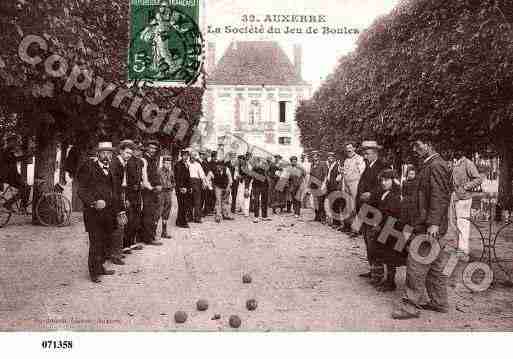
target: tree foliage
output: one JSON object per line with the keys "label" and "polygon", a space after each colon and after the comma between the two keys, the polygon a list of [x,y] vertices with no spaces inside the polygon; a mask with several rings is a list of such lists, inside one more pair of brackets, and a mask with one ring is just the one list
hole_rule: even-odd
{"label": "tree foliage", "polygon": [[427,137],[436,141],[445,150],[460,148],[478,150],[496,146],[512,134],[513,93],[513,0],[412,0],[402,2],[388,15],[378,18],[359,38],[355,52],[341,58],[335,71],[308,102],[303,103],[298,109],[297,120],[305,148],[322,148],[321,144],[341,153],[344,139],[360,141],[364,139],[377,139],[403,159],[410,140],[420,137]]}
{"label": "tree foliage", "polygon": [[[72,144],[94,141],[102,137],[122,138],[144,135],[136,125],[141,116],[141,110],[133,117],[126,115],[130,101],[125,101],[119,108],[111,107],[115,91],[99,105],[93,106],[85,101],[85,96],[94,96],[95,83],[84,91],[73,90],[68,92],[63,90],[66,79],[74,65],[102,77],[106,86],[110,82],[121,88],[127,89],[126,76],[127,54],[129,39],[129,2],[122,0],[37,0],[15,0],[0,2],[0,38],[3,48],[0,59],[0,105],[5,111],[19,114],[18,133],[28,136],[44,133],[55,133],[61,142]],[[176,88],[156,89],[145,87],[142,91],[133,86],[133,94],[144,97],[144,103],[152,103],[163,109],[170,109],[177,105],[186,113],[186,118],[191,122],[190,133],[201,115],[202,88],[189,88],[182,91],[176,96]],[[43,52],[31,47],[31,55],[40,55],[44,60],[51,54],[57,54],[68,60],[68,73],[60,79],[52,78],[46,74],[43,63],[33,66],[22,61],[17,53],[21,40],[28,34],[42,36],[49,45],[48,51]],[[172,142],[171,138],[158,133],[162,140]]]}

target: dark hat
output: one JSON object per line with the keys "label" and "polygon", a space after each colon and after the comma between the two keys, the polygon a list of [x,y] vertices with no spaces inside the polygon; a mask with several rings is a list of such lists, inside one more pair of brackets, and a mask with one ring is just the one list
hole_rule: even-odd
{"label": "dark hat", "polygon": [[123,140],[119,143],[119,147],[128,147],[132,149],[134,149],[136,147],[135,142],[129,139],[125,139],[127,140]]}
{"label": "dark hat", "polygon": [[155,139],[151,140],[148,140],[146,143],[147,148],[148,146],[153,145],[157,147],[160,147],[160,142],[158,140],[154,140]]}
{"label": "dark hat", "polygon": [[16,141],[20,140],[19,139],[19,136],[16,134],[12,134],[12,133],[8,135],[5,138],[5,140],[6,142],[15,140]]}
{"label": "dark hat", "polygon": [[397,177],[397,176],[394,170],[390,169],[385,169],[379,174],[379,178],[382,179],[396,179]]}
{"label": "dark hat", "polygon": [[89,157],[93,157],[97,156],[97,149],[95,148],[90,148],[87,152],[87,156]]}
{"label": "dark hat", "polygon": [[295,160],[297,161],[298,160],[297,156],[291,156],[289,160],[290,160],[291,163],[294,159]]}
{"label": "dark hat", "polygon": [[283,157],[281,155],[277,154],[273,156],[275,157],[273,158],[280,159]]}
{"label": "dark hat", "polygon": [[189,147],[185,148],[184,147],[181,151],[182,154],[186,153],[190,154],[191,150],[191,148]]}

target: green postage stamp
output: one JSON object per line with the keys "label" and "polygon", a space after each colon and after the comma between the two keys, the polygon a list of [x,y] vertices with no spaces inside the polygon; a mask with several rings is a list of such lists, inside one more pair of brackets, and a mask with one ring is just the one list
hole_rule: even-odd
{"label": "green postage stamp", "polygon": [[131,24],[130,43],[128,65],[128,81],[147,82],[162,86],[191,85],[196,81],[201,71],[203,59],[203,40],[199,26],[200,6],[200,0],[130,0]]}

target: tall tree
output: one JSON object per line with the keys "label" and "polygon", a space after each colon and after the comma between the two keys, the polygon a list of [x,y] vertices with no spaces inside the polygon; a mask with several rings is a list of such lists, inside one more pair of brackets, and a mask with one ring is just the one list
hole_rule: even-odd
{"label": "tall tree", "polygon": [[[309,116],[318,118],[320,136],[360,139],[378,138],[392,154],[405,161],[411,139],[426,136],[436,141],[442,151],[450,151],[457,148],[478,151],[493,149],[500,153],[504,164],[512,167],[506,152],[511,151],[510,137],[512,132],[513,100],[513,0],[412,0],[401,2],[391,13],[378,19],[360,35],[355,52],[341,59],[335,72],[313,97],[318,114]],[[511,192],[511,178],[506,170],[501,176],[501,198]],[[305,125],[304,109],[298,108],[298,123],[302,131],[308,132],[311,125]],[[331,146],[340,151],[341,141],[337,141]],[[304,133],[303,138],[308,141],[309,135]],[[307,148],[311,143],[305,142]]]}

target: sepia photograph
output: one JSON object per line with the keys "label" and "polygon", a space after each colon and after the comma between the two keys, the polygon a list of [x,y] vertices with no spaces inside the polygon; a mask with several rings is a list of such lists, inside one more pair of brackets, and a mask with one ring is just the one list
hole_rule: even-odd
{"label": "sepia photograph", "polygon": [[[372,334],[467,333],[509,334],[513,329],[513,0],[260,0],[0,0],[0,335],[41,333],[36,345],[39,352],[71,352],[78,344],[61,333],[110,333],[127,342],[130,334],[164,333],[172,340],[183,334],[225,333],[251,342],[251,335],[297,333],[311,338],[322,332],[341,336],[357,332],[364,347]],[[386,345],[373,347],[377,356]]]}

